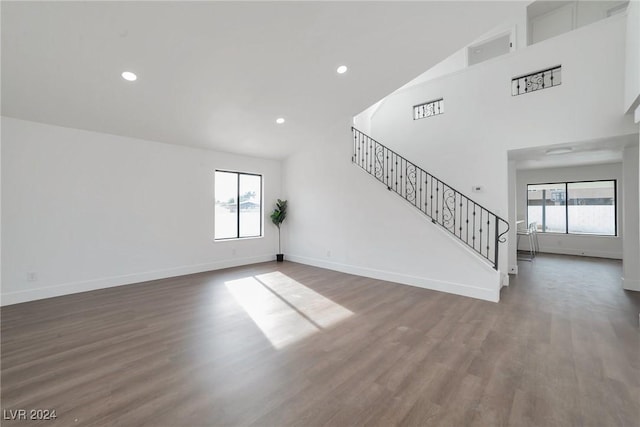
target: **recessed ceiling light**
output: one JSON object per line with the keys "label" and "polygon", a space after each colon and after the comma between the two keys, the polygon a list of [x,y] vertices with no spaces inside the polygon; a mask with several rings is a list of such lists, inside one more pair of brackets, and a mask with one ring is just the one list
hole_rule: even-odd
{"label": "recessed ceiling light", "polygon": [[343,65],[339,66],[336,70],[338,74],[344,74],[347,70],[348,69],[347,66]]}
{"label": "recessed ceiling light", "polygon": [[283,124],[285,121],[285,119],[283,118],[277,118],[276,121],[277,124]]}
{"label": "recessed ceiling light", "polygon": [[133,81],[137,80],[137,76],[135,73],[128,71],[126,71],[121,74],[121,75],[125,80],[129,81]]}
{"label": "recessed ceiling light", "polygon": [[565,154],[569,153],[573,151],[573,148],[569,147],[565,147],[563,148],[555,148],[546,150],[545,153],[547,155],[554,155]]}

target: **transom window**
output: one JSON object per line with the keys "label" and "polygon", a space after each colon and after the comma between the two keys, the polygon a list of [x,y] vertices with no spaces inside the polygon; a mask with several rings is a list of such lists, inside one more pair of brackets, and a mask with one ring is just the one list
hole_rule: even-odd
{"label": "transom window", "polygon": [[262,236],[262,176],[257,174],[223,171],[215,171],[215,214],[214,218],[215,228],[214,236],[215,240],[234,239]]}
{"label": "transom window", "polygon": [[442,98],[436,100],[430,101],[413,107],[413,115],[414,120],[416,120],[437,115],[444,113],[444,102]]}
{"label": "transom window", "polygon": [[602,235],[617,236],[616,203],[616,180],[602,180],[598,181],[566,182],[545,184],[528,184],[528,206],[527,213],[528,223],[536,222],[538,231],[553,233]]}

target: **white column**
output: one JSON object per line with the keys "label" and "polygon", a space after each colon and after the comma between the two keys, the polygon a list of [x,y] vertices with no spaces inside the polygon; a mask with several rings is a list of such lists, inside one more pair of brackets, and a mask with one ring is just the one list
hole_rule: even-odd
{"label": "white column", "polygon": [[511,159],[508,163],[508,219],[510,226],[510,230],[508,234],[508,258],[509,274],[518,274],[517,255],[517,246],[516,223],[517,215],[516,208],[517,204],[516,167],[516,162]]}
{"label": "white column", "polygon": [[625,148],[623,162],[623,187],[622,191],[623,209],[623,234],[623,271],[622,284],[624,289],[631,290],[640,291],[640,217],[639,213],[640,209],[640,177],[639,173],[640,155],[638,144],[635,146]]}

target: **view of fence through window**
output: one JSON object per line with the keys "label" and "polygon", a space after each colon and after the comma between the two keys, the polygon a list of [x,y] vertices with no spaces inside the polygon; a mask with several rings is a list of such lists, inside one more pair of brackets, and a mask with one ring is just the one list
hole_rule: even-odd
{"label": "view of fence through window", "polygon": [[536,222],[538,231],[557,233],[608,235],[616,235],[616,182],[612,180],[600,181],[572,182],[528,185],[528,223]]}
{"label": "view of fence through window", "polygon": [[226,239],[248,237],[257,237],[262,235],[261,209],[262,191],[262,177],[259,175],[243,173],[220,171],[215,171],[215,228],[214,239]]}

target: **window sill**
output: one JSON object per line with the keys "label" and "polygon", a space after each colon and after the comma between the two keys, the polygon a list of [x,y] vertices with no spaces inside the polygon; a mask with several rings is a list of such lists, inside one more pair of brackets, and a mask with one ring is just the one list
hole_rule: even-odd
{"label": "window sill", "polygon": [[215,239],[214,237],[213,242],[215,243],[234,242],[248,240],[262,239],[265,236],[252,236],[250,237],[229,238],[219,239]]}
{"label": "window sill", "polygon": [[622,236],[616,235],[608,235],[588,234],[574,233],[552,232],[544,232],[538,231],[537,234],[541,236],[551,236],[555,237],[560,236],[582,237],[599,238],[619,238]]}

